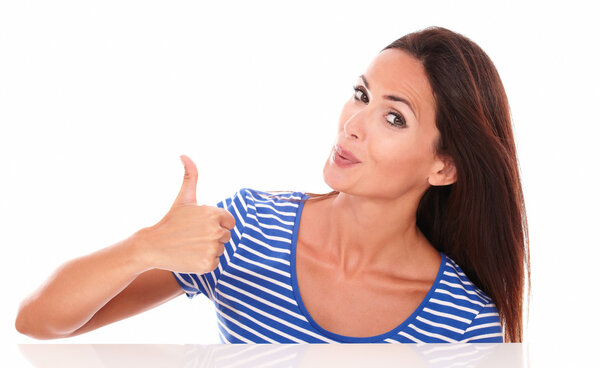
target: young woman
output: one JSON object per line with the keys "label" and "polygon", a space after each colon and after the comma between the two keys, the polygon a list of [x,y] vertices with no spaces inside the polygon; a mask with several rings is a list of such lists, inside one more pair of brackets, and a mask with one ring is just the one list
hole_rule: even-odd
{"label": "young woman", "polygon": [[187,156],[181,156],[186,171],[182,188],[172,208],[161,221],[112,246],[66,263],[39,289],[22,303],[15,325],[20,332],[41,339],[74,336],[155,307],[185,292],[190,298],[201,292],[215,303],[222,342],[292,343],[297,342],[517,342],[522,340],[523,293],[529,270],[526,218],[507,99],[495,67],[485,53],[469,39],[443,28],[431,28],[402,37],[381,51],[357,81],[352,95],[343,108],[334,145],[323,169],[324,180],[334,191],[322,195],[298,192],[282,192],[277,195],[244,187],[216,207],[196,205],[197,168]]}

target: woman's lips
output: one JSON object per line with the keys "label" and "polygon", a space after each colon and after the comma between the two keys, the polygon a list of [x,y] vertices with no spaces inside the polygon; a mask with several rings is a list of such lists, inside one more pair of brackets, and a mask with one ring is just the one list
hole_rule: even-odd
{"label": "woman's lips", "polygon": [[360,163],[361,161],[357,158],[349,151],[345,150],[342,146],[337,145],[334,147],[339,156],[348,161],[354,163]]}
{"label": "woman's lips", "polygon": [[334,163],[340,167],[345,168],[360,163],[360,161],[353,155],[339,146],[335,146],[333,154],[333,159]]}

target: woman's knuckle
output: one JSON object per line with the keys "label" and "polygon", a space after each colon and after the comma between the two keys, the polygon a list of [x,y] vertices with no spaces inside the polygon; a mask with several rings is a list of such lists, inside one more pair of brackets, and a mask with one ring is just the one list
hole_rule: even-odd
{"label": "woman's knuckle", "polygon": [[215,239],[219,239],[222,235],[222,234],[221,230],[217,227],[213,227],[210,231],[210,238],[214,240]]}

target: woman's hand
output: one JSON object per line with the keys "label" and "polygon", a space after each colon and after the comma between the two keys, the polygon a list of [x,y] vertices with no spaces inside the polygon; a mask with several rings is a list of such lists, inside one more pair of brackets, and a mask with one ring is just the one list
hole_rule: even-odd
{"label": "woman's hand", "polygon": [[181,159],[184,165],[185,171],[183,183],[177,198],[169,211],[162,220],[153,226],[140,230],[136,235],[138,239],[138,253],[148,269],[157,268],[178,272],[203,274],[214,270],[218,265],[220,256],[224,251],[224,244],[230,240],[230,230],[234,228],[235,220],[232,214],[222,208],[204,205],[198,206],[196,200],[196,189],[198,177],[197,168],[191,159],[182,154]]}

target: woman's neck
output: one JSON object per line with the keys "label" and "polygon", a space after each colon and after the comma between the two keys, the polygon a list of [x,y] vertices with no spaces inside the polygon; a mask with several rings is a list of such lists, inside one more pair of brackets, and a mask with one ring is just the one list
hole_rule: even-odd
{"label": "woman's neck", "polygon": [[393,264],[395,268],[404,266],[409,268],[418,267],[425,257],[432,257],[439,258],[439,254],[428,242],[416,225],[416,212],[418,204],[418,197],[413,199],[406,197],[398,198],[393,200],[381,198],[371,198],[352,195],[341,192],[336,196],[323,201],[321,210],[324,215],[321,235],[330,257],[334,259],[341,271],[350,274],[373,270],[389,269]]}

